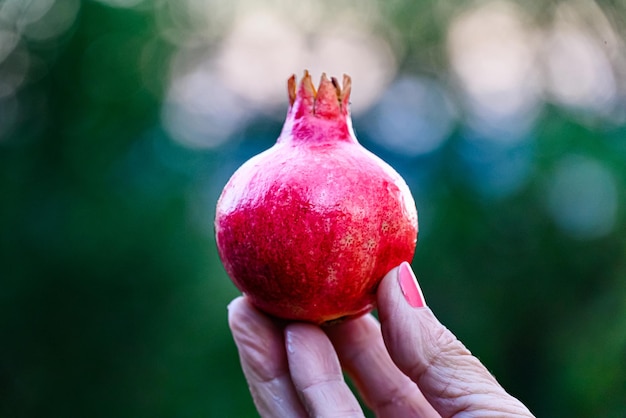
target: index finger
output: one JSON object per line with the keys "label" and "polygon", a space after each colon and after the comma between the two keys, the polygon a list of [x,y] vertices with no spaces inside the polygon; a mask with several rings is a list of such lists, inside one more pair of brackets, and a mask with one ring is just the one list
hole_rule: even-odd
{"label": "index finger", "polygon": [[257,410],[262,417],[306,417],[307,415],[297,395],[290,376],[284,345],[283,332],[282,328],[269,318],[250,305],[244,297],[238,297],[228,305],[228,321],[239,352],[241,365]]}
{"label": "index finger", "polygon": [[341,367],[339,361],[331,343],[328,338],[320,328],[310,324],[294,323],[287,326],[285,330],[288,360],[291,374],[294,384],[307,410],[312,417],[343,417],[343,418],[364,416],[359,404],[343,378]]}

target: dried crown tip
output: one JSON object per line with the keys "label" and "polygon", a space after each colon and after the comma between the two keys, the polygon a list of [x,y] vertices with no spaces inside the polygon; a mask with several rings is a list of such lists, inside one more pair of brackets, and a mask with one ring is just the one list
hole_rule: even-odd
{"label": "dried crown tip", "polygon": [[[349,97],[351,89],[351,78],[345,74],[343,75],[342,86],[340,86],[336,77],[331,77],[329,81],[326,73],[322,73],[320,83],[320,88],[326,84],[330,83],[334,88],[340,104],[346,101]],[[308,70],[304,70],[304,75],[301,81],[300,87],[314,99],[316,98],[319,92],[313,84],[312,79]],[[290,105],[293,105],[297,96],[297,82],[295,74],[288,79],[288,93]]]}
{"label": "dried crown tip", "polygon": [[287,85],[288,89],[288,93],[290,105],[291,107],[294,103],[296,98],[296,88],[297,86],[296,77],[294,73],[288,80]]}
{"label": "dried crown tip", "polygon": [[342,102],[349,100],[349,98],[351,90],[351,78],[348,74],[343,74],[342,89],[339,95],[341,103]]}

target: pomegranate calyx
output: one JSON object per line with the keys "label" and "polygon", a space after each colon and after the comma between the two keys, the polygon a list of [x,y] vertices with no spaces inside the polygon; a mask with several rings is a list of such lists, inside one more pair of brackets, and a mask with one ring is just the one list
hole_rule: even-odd
{"label": "pomegranate calyx", "polygon": [[349,99],[351,88],[351,80],[349,76],[345,74],[343,76],[343,86],[340,86],[338,80],[334,77],[328,78],[326,73],[322,73],[320,81],[319,88],[316,90],[309,72],[306,70],[298,88],[295,74],[288,79],[287,87],[290,105],[290,108],[296,110],[296,118],[306,115],[314,115],[322,118],[333,119],[338,117],[347,115],[349,111]]}
{"label": "pomegranate calyx", "polygon": [[314,86],[309,72],[305,69],[304,76],[298,86],[295,74],[289,78],[287,84],[288,95],[290,104],[284,126],[280,136],[277,142],[300,142],[317,143],[339,141],[358,142],[352,129],[349,107],[349,101],[351,89],[351,78],[344,73],[342,87],[334,76],[329,79],[325,73],[322,74],[318,90]]}

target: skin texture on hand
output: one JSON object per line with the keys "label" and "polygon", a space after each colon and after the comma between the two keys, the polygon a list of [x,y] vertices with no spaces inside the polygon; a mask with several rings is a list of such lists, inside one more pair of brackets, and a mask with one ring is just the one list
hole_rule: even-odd
{"label": "skin texture on hand", "polygon": [[484,366],[435,317],[428,307],[412,307],[403,295],[399,279],[399,269],[395,268],[387,274],[379,286],[378,295],[379,323],[371,314],[329,327],[320,327],[304,323],[285,323],[269,317],[254,308],[245,297],[236,298],[229,306],[229,322],[238,350],[243,371],[259,414],[263,417],[362,417],[363,413],[356,399],[343,378],[342,369],[350,375],[367,405],[380,417],[533,417],[521,402],[506,393]]}

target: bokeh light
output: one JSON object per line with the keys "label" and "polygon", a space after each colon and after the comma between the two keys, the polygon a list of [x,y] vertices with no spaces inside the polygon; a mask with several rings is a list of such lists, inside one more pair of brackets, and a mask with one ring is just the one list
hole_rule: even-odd
{"label": "bokeh light", "polygon": [[192,52],[183,50],[174,62],[170,84],[162,114],[162,122],[172,138],[187,146],[205,148],[210,148],[218,146],[225,142],[237,129],[241,129],[247,120],[253,113],[246,101],[225,86],[208,59],[197,63],[192,63],[189,56]]}
{"label": "bokeh light", "polygon": [[18,1],[6,1],[7,9],[11,9],[11,3],[17,3],[16,23],[23,35],[30,40],[40,42],[47,42],[51,41],[65,33],[73,24],[79,11],[80,5],[80,0],[54,0],[32,1],[24,2]]}
{"label": "bokeh light", "polygon": [[294,24],[274,13],[261,13],[243,16],[236,20],[232,28],[221,45],[216,59],[220,77],[229,88],[244,98],[260,107],[267,106],[272,107],[284,101],[285,93],[285,77],[280,74],[291,74],[301,61],[301,57],[304,52],[304,39],[302,35]]}
{"label": "bokeh light", "polygon": [[511,2],[502,2],[498,1],[472,8],[455,18],[449,27],[448,46],[452,68],[459,81],[465,104],[464,108],[469,123],[473,128],[492,136],[495,140],[509,141],[524,138],[524,133],[531,129],[538,113],[540,102],[540,79],[536,63],[537,35],[528,22],[523,10]]}
{"label": "bokeh light", "polygon": [[401,155],[414,157],[431,152],[439,148],[450,136],[455,126],[456,118],[456,110],[445,86],[436,80],[423,77],[405,76],[399,78],[389,86],[363,123],[372,140],[382,147],[387,148]]}
{"label": "bokeh light", "polygon": [[601,20],[603,39],[593,33],[593,28],[579,21],[583,14],[591,12],[601,13],[589,4],[582,10],[576,9],[564,3],[559,6],[556,13],[557,18],[546,39],[544,56],[546,61],[547,71],[547,91],[550,96],[563,105],[577,109],[583,109],[606,115],[611,113],[617,98],[617,89],[613,66],[609,57],[611,49],[607,46],[608,40],[614,41],[616,38],[606,20]]}
{"label": "bokeh light", "polygon": [[615,177],[602,163],[583,156],[565,155],[557,164],[547,184],[547,208],[557,225],[566,233],[580,239],[592,239],[601,237],[611,232],[616,225],[618,210],[618,188]]}

